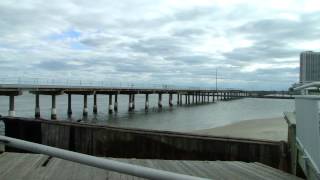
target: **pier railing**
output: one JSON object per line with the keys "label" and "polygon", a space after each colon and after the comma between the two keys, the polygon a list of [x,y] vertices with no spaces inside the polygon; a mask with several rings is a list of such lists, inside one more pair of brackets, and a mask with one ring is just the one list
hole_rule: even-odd
{"label": "pier railing", "polygon": [[116,82],[101,80],[102,81],[92,80],[86,80],[64,79],[56,79],[34,78],[11,77],[3,77],[1,78],[0,79],[0,85],[7,85],[12,86],[16,85],[28,87],[31,86],[35,87],[40,86],[38,87],[45,86],[52,86],[75,87],[93,87],[116,88],[129,88],[134,89],[132,88],[149,89],[180,89],[201,90],[199,89],[206,90],[215,90],[215,87],[205,87],[187,86],[183,86],[168,84],[153,83],[125,82]]}
{"label": "pier railing", "polygon": [[36,153],[44,154],[50,156],[59,158],[75,162],[91,166],[107,170],[115,171],[121,173],[127,174],[139,177],[150,179],[163,179],[192,180],[203,180],[206,178],[203,178],[181,174],[176,173],[167,171],[159,170],[142,166],[134,165],[107,159],[79,153],[61,149],[43,145],[21,140],[4,136],[0,136],[0,143],[4,143],[7,147],[8,146],[28,151]]}

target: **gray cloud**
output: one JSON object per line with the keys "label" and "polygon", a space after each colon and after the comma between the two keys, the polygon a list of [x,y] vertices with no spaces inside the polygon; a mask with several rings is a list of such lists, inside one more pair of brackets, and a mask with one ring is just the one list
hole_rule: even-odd
{"label": "gray cloud", "polygon": [[77,65],[72,65],[67,63],[63,61],[60,61],[54,60],[52,61],[44,61],[34,65],[35,68],[40,68],[50,71],[54,71],[69,70],[73,70],[81,68]]}
{"label": "gray cloud", "polygon": [[[65,78],[64,74],[68,72],[68,78],[84,79],[93,78],[99,80],[154,82],[208,86],[213,84],[216,68],[219,72],[219,79],[224,82],[222,86],[256,87],[257,84],[267,82],[274,88],[285,88],[295,81],[299,70],[292,64],[298,64],[298,54],[307,47],[305,43],[316,41],[320,34],[320,12],[297,11],[291,8],[278,10],[255,3],[238,3],[234,4],[194,2],[148,1],[98,1],[91,3],[84,1],[63,1],[58,0],[50,3],[44,2],[29,1],[18,3],[4,0],[0,2],[0,52],[1,75],[14,76],[18,75]],[[273,64],[269,67],[257,68],[251,71],[243,71],[247,67],[261,64]],[[69,29],[79,32],[79,37],[75,36],[68,38]],[[57,40],[47,38],[60,33],[64,38]],[[278,17],[282,13],[292,15],[297,18]],[[245,45],[240,41],[249,41],[253,44]],[[90,48],[76,48],[82,44]],[[282,83],[271,82],[275,79]],[[320,47],[315,45],[312,49],[316,49]]]}

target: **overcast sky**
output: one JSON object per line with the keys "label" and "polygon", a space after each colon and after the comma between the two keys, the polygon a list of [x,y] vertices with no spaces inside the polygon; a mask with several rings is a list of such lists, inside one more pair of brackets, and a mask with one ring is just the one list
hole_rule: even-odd
{"label": "overcast sky", "polygon": [[62,0],[39,1],[35,0],[30,1],[0,0],[0,77],[23,77],[27,78],[91,80],[112,82],[153,83],[193,86],[215,87],[215,71],[218,69],[219,87],[229,88],[262,89],[287,89],[292,83],[297,82],[299,73],[299,52],[307,50],[319,51],[320,45],[320,0],[301,1],[285,0],[252,1],[216,0],[183,0],[179,1],[169,0],[160,1],[150,0],[134,0],[102,1],[76,0],[72,1]]}

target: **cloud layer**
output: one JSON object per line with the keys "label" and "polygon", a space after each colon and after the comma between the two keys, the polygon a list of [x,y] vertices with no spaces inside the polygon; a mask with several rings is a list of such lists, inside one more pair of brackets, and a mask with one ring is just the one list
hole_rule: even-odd
{"label": "cloud layer", "polygon": [[211,0],[151,1],[147,0],[131,1],[76,1],[54,0],[49,2],[38,0],[22,1],[2,0],[0,4],[0,72],[1,78],[12,77],[18,77],[52,79],[71,79],[105,81],[114,83],[119,82],[172,84],[186,86],[214,87],[216,68],[218,72],[219,86],[223,88],[268,89],[285,89],[298,80],[299,64],[299,52],[307,50],[320,51],[320,10],[316,0],[302,1],[285,0],[280,2],[274,0],[263,2],[234,0],[220,1]]}

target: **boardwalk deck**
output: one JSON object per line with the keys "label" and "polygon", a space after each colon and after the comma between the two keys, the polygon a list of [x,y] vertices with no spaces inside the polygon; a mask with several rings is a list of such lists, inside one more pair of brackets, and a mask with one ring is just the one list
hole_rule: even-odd
{"label": "boardwalk deck", "polygon": [[[12,153],[7,152],[0,154],[0,179],[5,180],[19,179],[30,180],[46,179],[47,180],[55,179],[64,180],[80,180],[91,179],[89,180],[121,179],[125,180],[130,179],[141,179],[136,177],[96,168],[68,161],[56,158],[52,158],[45,155],[38,154],[18,153]],[[290,180],[300,179],[292,175],[259,163],[248,163],[237,161],[188,161],[144,159],[113,159],[120,161],[143,166],[185,174],[213,179],[239,179],[253,180],[257,179]]]}

